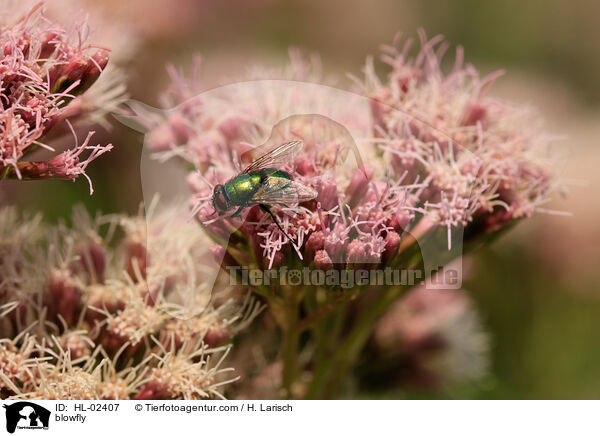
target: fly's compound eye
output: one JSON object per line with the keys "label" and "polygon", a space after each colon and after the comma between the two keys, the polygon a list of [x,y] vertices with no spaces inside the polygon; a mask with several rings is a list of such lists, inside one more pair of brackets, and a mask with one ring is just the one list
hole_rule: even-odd
{"label": "fly's compound eye", "polygon": [[213,200],[213,206],[216,211],[220,212],[224,212],[229,209],[229,205],[224,193],[224,188],[221,184],[214,187]]}

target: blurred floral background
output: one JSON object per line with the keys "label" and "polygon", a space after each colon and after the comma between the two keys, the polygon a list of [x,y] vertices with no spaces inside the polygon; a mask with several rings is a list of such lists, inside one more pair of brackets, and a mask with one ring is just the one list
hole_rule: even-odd
{"label": "blurred floral background", "polygon": [[[467,269],[464,285],[472,300],[466,303],[451,297],[438,303],[442,312],[466,304],[475,306],[479,321],[488,333],[490,354],[485,376],[440,387],[428,372],[430,362],[386,354],[385,342],[391,337],[383,318],[357,368],[360,382],[352,396],[363,398],[596,398],[600,397],[600,350],[597,345],[597,332],[600,328],[600,229],[599,182],[600,149],[597,145],[600,132],[600,57],[597,53],[600,31],[597,22],[600,4],[587,1],[542,0],[486,2],[472,0],[432,1],[316,1],[234,0],[230,2],[182,0],[175,3],[163,0],[117,2],[113,0],[81,1],[53,0],[48,3],[60,13],[82,9],[90,11],[94,40],[112,47],[131,98],[156,106],[168,84],[167,63],[189,68],[193,54],[200,52],[204,59],[202,78],[206,87],[228,82],[256,64],[277,65],[286,62],[290,45],[319,54],[325,74],[357,71],[380,44],[389,42],[399,30],[411,37],[422,27],[430,36],[442,33],[451,44],[464,46],[467,60],[486,73],[503,68],[506,72],[493,87],[493,95],[538,107],[547,121],[546,129],[558,136],[567,156],[559,173],[567,180],[568,196],[556,196],[548,208],[570,212],[572,216],[536,215],[464,261]],[[70,221],[72,207],[82,202],[90,213],[137,213],[141,201],[140,160],[143,136],[109,118],[108,126],[95,126],[94,143],[113,143],[114,149],[87,169],[96,190],[91,198],[85,180],[63,181],[0,182],[0,202],[30,212],[42,211],[47,222]],[[418,297],[393,310],[397,320],[419,310]],[[436,346],[418,340],[427,333],[404,332],[404,341],[418,347]]]}

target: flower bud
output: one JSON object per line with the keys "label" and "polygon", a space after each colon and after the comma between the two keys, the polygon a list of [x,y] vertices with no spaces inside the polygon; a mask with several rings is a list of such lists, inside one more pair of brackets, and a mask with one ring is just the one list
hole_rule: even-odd
{"label": "flower bud", "polygon": [[248,122],[240,118],[236,117],[230,117],[220,123],[218,126],[219,131],[222,133],[227,141],[231,141],[237,139],[241,136],[242,130],[248,126]]}
{"label": "flower bud", "polygon": [[329,270],[333,268],[333,263],[328,253],[324,250],[320,250],[315,253],[314,260],[314,265],[316,269],[323,270]]}
{"label": "flower bud", "polygon": [[351,266],[355,269],[360,269],[364,264],[367,258],[367,249],[366,244],[357,238],[351,241],[348,245],[346,253],[346,261],[349,268]]}
{"label": "flower bud", "polygon": [[146,278],[146,270],[148,263],[148,255],[147,250],[144,244],[138,241],[131,240],[126,242],[125,247],[125,267],[128,274],[135,283],[141,278]]}
{"label": "flower bud", "polygon": [[310,234],[304,245],[304,251],[306,259],[310,259],[313,258],[316,252],[323,249],[325,240],[325,234],[321,231],[317,231]]}
{"label": "flower bud", "polygon": [[390,218],[386,223],[386,227],[391,227],[395,232],[399,234],[403,233],[407,226],[411,220],[410,212],[400,209],[392,216]]}
{"label": "flower bud", "polygon": [[471,125],[475,125],[479,122],[484,123],[486,119],[487,114],[487,110],[481,101],[473,101],[467,105],[463,117],[462,125],[466,126]]}
{"label": "flower bud", "polygon": [[109,355],[115,355],[118,351],[122,349],[125,344],[129,344],[124,349],[121,356],[132,356],[143,347],[143,343],[139,342],[135,344],[131,343],[130,339],[125,336],[108,329],[104,329],[103,333],[98,341]]}
{"label": "flower bud", "polygon": [[166,386],[158,380],[149,380],[132,399],[140,401],[143,400],[163,400],[172,398],[173,396],[168,387]]}
{"label": "flower bud", "polygon": [[358,205],[363,196],[367,193],[370,180],[373,178],[374,170],[367,164],[362,165],[354,175],[349,185],[346,190],[347,202],[353,209],[357,204]]}
{"label": "flower bud", "polygon": [[398,252],[399,247],[401,242],[401,237],[397,232],[393,231],[388,231],[385,240],[385,247],[384,251],[382,255],[382,261],[387,264]]}
{"label": "flower bud", "polygon": [[317,190],[318,194],[316,201],[320,203],[323,210],[327,211],[332,209],[338,205],[338,199],[337,184],[335,178],[329,175],[326,175],[318,181],[317,186],[314,188]]}
{"label": "flower bud", "polygon": [[149,132],[147,136],[147,144],[149,148],[153,151],[166,151],[171,149],[175,147],[176,143],[176,138],[174,133],[168,124],[164,123]]}
{"label": "flower bud", "polygon": [[[61,30],[58,25],[57,28],[58,29],[49,31],[45,34],[41,43],[40,49],[40,53],[39,57],[42,59],[48,59],[56,50],[58,46],[62,40]],[[9,55],[6,52],[5,55]]]}
{"label": "flower bud", "polygon": [[85,272],[96,282],[103,282],[106,265],[106,255],[104,247],[97,243],[90,241],[90,242],[80,247],[78,251],[81,265]]}
{"label": "flower bud", "polygon": [[228,327],[226,326],[215,325],[208,329],[203,338],[203,342],[210,347],[216,347],[222,344],[231,339],[232,333]]}
{"label": "flower bud", "polygon": [[92,59],[88,59],[87,64],[87,68],[80,78],[81,82],[76,89],[77,94],[81,94],[91,87],[96,81],[108,63],[109,59],[108,52],[105,50],[100,50],[92,55]]}
{"label": "flower bud", "polygon": [[194,129],[190,126],[188,122],[184,116],[180,114],[173,114],[168,119],[168,123],[169,127],[173,134],[174,139],[176,144],[183,144],[187,142],[194,133]]}
{"label": "flower bud", "polygon": [[283,251],[278,251],[273,255],[273,259],[270,263],[269,269],[273,270],[278,268],[283,264],[286,259],[286,253],[285,255]]}
{"label": "flower bud", "polygon": [[324,248],[327,252],[334,263],[341,263],[343,260],[344,254],[346,247],[347,238],[344,234],[344,230],[342,225],[338,225],[326,235],[324,243]]}
{"label": "flower bud", "polygon": [[43,299],[43,303],[47,310],[47,315],[48,319],[60,325],[59,316],[63,318],[69,327],[75,325],[82,309],[81,292],[74,284],[68,271],[52,270],[50,274],[49,282]]}
{"label": "flower bud", "polygon": [[297,173],[303,176],[309,176],[315,174],[315,163],[314,158],[308,154],[304,154],[297,157],[295,163],[295,169]]}

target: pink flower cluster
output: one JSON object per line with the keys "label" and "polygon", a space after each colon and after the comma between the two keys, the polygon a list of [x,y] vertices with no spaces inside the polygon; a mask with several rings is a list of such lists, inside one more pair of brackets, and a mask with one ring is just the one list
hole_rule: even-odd
{"label": "pink flower cluster", "polygon": [[375,74],[373,64],[367,62],[365,90],[372,99],[373,131],[390,161],[395,174],[422,175],[427,188],[423,193],[420,212],[444,226],[482,226],[484,230],[497,230],[513,219],[531,216],[537,208],[546,202],[557,183],[552,172],[553,161],[548,138],[541,129],[541,122],[529,108],[510,105],[487,95],[488,90],[502,72],[496,72],[482,78],[477,70],[470,64],[464,65],[462,48],[458,48],[453,68],[446,75],[441,68],[442,59],[449,45],[439,36],[428,41],[421,31],[421,49],[416,57],[410,57],[411,40],[400,46],[398,37],[395,45],[383,47],[382,59],[392,68],[386,80],[381,82]]}
{"label": "pink flower cluster", "polygon": [[[411,58],[411,42],[383,48],[382,60],[392,68],[385,81],[378,78],[371,58],[366,63],[364,80],[359,80],[355,93],[368,102],[368,113],[361,113],[359,107],[335,101],[320,88],[300,88],[297,81],[319,81],[308,64],[293,58],[291,71],[282,77],[291,81],[289,87],[280,89],[275,81],[257,82],[249,92],[242,86],[223,87],[222,92],[193,95],[198,88],[198,78],[187,81],[178,74],[174,81],[174,102],[181,103],[162,121],[152,126],[147,141],[157,159],[182,158],[196,167],[187,180],[195,193],[195,212],[213,239],[228,249],[223,261],[238,264],[256,263],[270,269],[293,257],[294,248],[267,214],[255,206],[242,218],[215,218],[211,202],[212,187],[234,176],[259,153],[252,149],[268,136],[263,152],[283,142],[301,139],[305,149],[285,168],[296,180],[318,191],[316,200],[278,209],[277,216],[284,230],[298,242],[298,253],[306,265],[321,269],[365,266],[374,264],[399,265],[401,254],[413,246],[412,239],[442,238],[450,250],[454,230],[464,231],[466,241],[496,232],[517,218],[528,217],[546,201],[555,186],[548,138],[542,133],[537,116],[526,108],[513,106],[486,95],[498,72],[482,78],[474,67],[463,64],[462,49],[458,49],[454,66],[447,74],[440,64],[448,45],[439,37],[428,40],[421,33],[421,49]],[[284,117],[294,110],[301,115],[305,108],[336,106],[345,124],[338,130],[338,124],[318,115]],[[354,149],[363,157],[362,162],[346,165],[343,156]],[[263,74],[250,79],[278,78],[277,73]]]}
{"label": "pink flower cluster", "polygon": [[[86,166],[98,156],[111,149],[112,145],[89,145],[92,131],[81,144],[77,144],[77,138],[67,118],[76,114],[73,103],[77,97],[87,91],[98,78],[108,63],[108,50],[85,44],[86,28],[83,24],[72,34],[46,18],[42,10],[43,3],[39,3],[24,16],[0,23],[0,153],[0,179],[63,179],[72,180],[85,173]],[[23,162],[27,155],[40,148],[55,151],[52,147],[43,142],[49,135],[52,129],[60,123],[67,123],[76,139],[75,147],[45,161]],[[83,152],[90,152],[85,159],[80,158]]]}
{"label": "pink flower cluster", "polygon": [[45,225],[39,218],[25,218],[10,208],[0,208],[0,398],[88,399],[193,399],[223,396],[223,386],[237,379],[231,375],[232,368],[220,366],[230,349],[228,342],[260,313],[263,308],[247,292],[241,293],[226,285],[216,294],[206,285],[202,267],[210,254],[203,231],[171,208],[154,215],[147,226],[144,217],[123,215],[90,217],[81,207],[73,213],[73,227]]}

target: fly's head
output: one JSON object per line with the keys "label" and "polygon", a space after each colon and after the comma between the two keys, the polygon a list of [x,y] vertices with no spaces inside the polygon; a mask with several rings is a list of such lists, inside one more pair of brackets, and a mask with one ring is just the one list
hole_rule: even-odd
{"label": "fly's head", "polygon": [[219,184],[214,187],[212,199],[213,208],[219,215],[223,215],[230,209],[232,208],[225,191],[225,187],[221,184]]}

